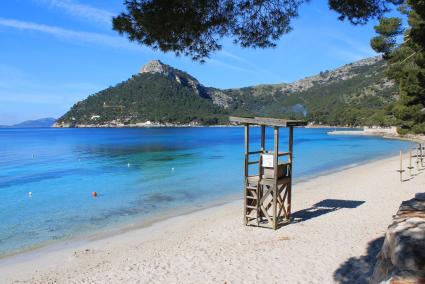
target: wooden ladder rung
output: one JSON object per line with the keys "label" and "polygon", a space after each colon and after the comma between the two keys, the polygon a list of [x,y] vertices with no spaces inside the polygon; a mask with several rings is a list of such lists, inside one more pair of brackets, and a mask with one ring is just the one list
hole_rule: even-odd
{"label": "wooden ladder rung", "polygon": [[257,206],[254,206],[246,205],[246,208],[253,209],[258,209]]}
{"label": "wooden ladder rung", "polygon": [[247,195],[246,198],[249,199],[257,200],[257,197]]}

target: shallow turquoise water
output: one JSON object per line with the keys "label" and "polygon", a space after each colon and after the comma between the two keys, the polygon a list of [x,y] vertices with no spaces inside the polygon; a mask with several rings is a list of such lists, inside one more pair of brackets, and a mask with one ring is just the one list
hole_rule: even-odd
{"label": "shallow turquoise water", "polygon": [[[242,192],[243,156],[243,128],[152,128],[148,129],[0,129],[0,256],[32,247],[53,240],[71,237],[82,233],[100,229],[135,218],[140,220],[167,209],[199,204]],[[305,178],[338,168],[346,167],[372,159],[394,155],[410,146],[409,142],[383,139],[376,137],[332,136],[326,134],[327,129],[295,129],[294,152],[294,174],[296,179]],[[281,133],[282,146],[286,146],[287,130],[283,129]],[[259,129],[252,130],[252,140],[258,140]],[[99,198],[91,198],[91,191],[98,192]],[[266,144],[272,146],[272,141],[268,140]],[[32,197],[27,196],[32,191]]]}

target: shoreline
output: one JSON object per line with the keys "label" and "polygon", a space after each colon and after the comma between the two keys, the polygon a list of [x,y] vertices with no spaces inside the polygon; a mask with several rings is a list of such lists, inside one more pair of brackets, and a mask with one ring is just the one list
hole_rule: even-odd
{"label": "shoreline", "polygon": [[[413,134],[406,134],[404,135],[398,134],[395,128],[365,128],[362,130],[336,130],[327,132],[327,135],[362,136],[381,137],[385,139],[391,139],[398,140],[409,141],[417,143],[425,143],[425,135]],[[354,129],[356,128],[351,128]]]}
{"label": "shoreline", "polygon": [[[19,274],[13,273],[14,268],[20,270],[30,264],[32,260],[40,261],[45,265],[42,265],[42,269],[46,274],[47,279],[51,279],[51,274],[48,269],[55,266],[51,259],[64,258],[72,258],[78,259],[75,254],[90,255],[93,250],[91,247],[102,247],[107,243],[113,247],[122,245],[122,240],[130,240],[130,244],[134,242],[133,235],[141,235],[145,236],[141,240],[147,241],[148,239],[154,242],[157,240],[151,236],[156,236],[160,238],[167,238],[167,228],[171,228],[171,232],[179,230],[189,220],[199,220],[199,218],[210,218],[221,217],[219,212],[228,210],[239,213],[239,208],[242,198],[231,201],[227,201],[212,207],[202,208],[184,214],[163,219],[157,222],[153,221],[147,226],[132,229],[112,235],[104,236],[87,240],[83,243],[74,243],[66,247],[64,243],[56,249],[51,251],[46,251],[42,248],[31,252],[4,258],[0,260],[0,271],[10,276],[7,281],[12,280],[16,277],[22,278]],[[294,197],[310,194],[309,188],[313,185],[320,185],[322,181],[326,179],[333,180],[338,180],[339,177],[355,172],[365,170],[369,172],[371,168],[393,164],[396,169],[398,159],[398,157],[384,158],[368,162],[350,168],[331,173],[323,174],[307,180],[297,181],[294,187],[296,191]],[[287,228],[294,228],[299,224],[295,223],[274,232],[268,230],[253,228],[249,231],[253,230],[260,235],[269,235],[273,236],[280,233],[285,234]],[[241,218],[240,214],[236,216],[237,221],[233,220],[238,229],[245,231],[249,228],[242,226]],[[393,181],[397,181],[398,177],[397,173],[392,173]],[[39,276],[39,273],[32,272],[26,275]],[[414,179],[419,179],[423,180],[423,176],[419,175]],[[33,258],[24,258],[31,254]],[[5,266],[9,267],[13,271],[9,271]],[[225,221],[219,218],[219,223]],[[190,225],[187,229],[191,230],[193,229]],[[339,194],[336,190],[333,194]],[[392,212],[387,218],[391,218]],[[388,224],[383,224],[385,228]],[[86,247],[90,247],[88,252]],[[300,191],[296,190],[300,187]]]}
{"label": "shoreline", "polygon": [[[77,124],[73,125],[69,124],[54,124],[51,128],[186,128],[219,127],[243,127],[243,125],[233,124],[216,124],[206,125],[193,123],[183,124],[166,123],[164,124],[154,122],[152,123],[144,123],[122,124],[111,123],[105,124]],[[305,126],[299,128],[320,129],[359,129],[359,127],[334,126],[330,125],[319,125],[309,124]],[[251,127],[260,127],[258,126],[252,125]]]}
{"label": "shoreline", "polygon": [[[77,244],[82,244],[115,236],[134,230],[148,228],[157,222],[161,222],[179,216],[183,216],[214,207],[242,200],[242,187],[240,192],[226,195],[212,200],[201,205],[200,204],[188,205],[174,208],[170,208],[164,211],[151,213],[144,216],[138,216],[126,221],[118,223],[110,224],[103,228],[97,229],[95,231],[79,232],[73,236],[69,236],[54,240],[49,240],[39,244],[17,251],[13,251],[0,256],[0,266],[3,260],[13,260],[13,258],[32,258],[45,252],[49,253],[64,248],[73,247]],[[312,174],[302,176],[293,180],[293,186],[324,176],[334,174],[375,162],[398,157],[398,155],[384,155],[386,156],[375,157],[359,162],[343,166],[340,166]]]}
{"label": "shoreline", "polygon": [[224,124],[210,125],[183,124],[151,124],[147,125],[141,124],[126,124],[128,125],[120,124],[117,125],[113,124],[104,124],[100,125],[92,124],[83,124],[85,125],[78,124],[80,125],[66,126],[55,126],[55,125],[49,128],[75,128],[73,129],[80,128],[134,128],[191,128],[214,127],[243,127],[239,125]]}
{"label": "shoreline", "polygon": [[176,208],[169,208],[162,212],[157,212],[149,214],[146,216],[138,216],[131,220],[127,220],[123,222],[111,224],[103,228],[93,231],[76,233],[76,235],[55,240],[51,240],[17,251],[6,254],[0,256],[0,265],[4,262],[14,262],[14,259],[18,259],[22,258],[27,259],[33,259],[35,256],[60,250],[64,248],[74,247],[77,245],[83,244],[112,237],[132,231],[151,227],[154,224],[158,222],[162,222],[168,219],[180,216],[183,216],[211,208],[234,202],[241,199],[238,194],[231,194],[215,199],[207,203],[202,205],[197,204],[189,206],[190,205]]}

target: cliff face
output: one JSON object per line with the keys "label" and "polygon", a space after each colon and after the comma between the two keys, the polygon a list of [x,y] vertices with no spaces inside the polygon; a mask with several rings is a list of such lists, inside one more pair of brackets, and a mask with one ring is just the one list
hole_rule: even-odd
{"label": "cliff face", "polygon": [[292,83],[273,84],[226,90],[203,86],[197,79],[185,72],[165,64],[158,60],[153,60],[144,65],[138,74],[126,81],[97,93],[74,105],[71,110],[59,119],[56,126],[67,127],[82,125],[117,125],[142,124],[146,122],[181,124],[193,123],[202,124],[226,123],[228,114],[301,118],[320,123],[347,125],[363,123],[370,117],[378,115],[379,119],[371,118],[381,124],[384,108],[395,100],[395,85],[384,77],[384,63],[378,56],[349,64],[333,70],[321,72],[317,75],[308,77]]}
{"label": "cliff face", "polygon": [[279,89],[284,92],[294,93],[297,92],[302,92],[306,91],[315,86],[325,85],[337,81],[345,81],[350,79],[357,75],[358,75],[358,68],[370,66],[375,64],[382,60],[382,58],[378,56],[361,60],[350,64],[345,65],[339,68],[329,71],[325,71],[313,76],[307,77],[289,84],[282,84]]}
{"label": "cliff face", "polygon": [[[265,89],[269,92],[274,93],[283,93],[288,94],[305,92],[314,87],[320,87],[349,80],[359,75],[367,73],[368,69],[372,69],[376,66],[383,66],[383,62],[382,57],[378,56],[360,60],[332,70],[323,71],[316,75],[307,77],[304,78],[291,83],[273,84],[253,86],[248,88],[252,89],[253,95],[261,95],[261,91]],[[390,88],[394,86],[394,82],[385,78],[382,78],[382,82],[376,82],[384,88]],[[384,71],[382,70],[374,70],[375,75],[380,74]],[[238,91],[241,89],[230,89],[233,90]],[[368,74],[368,76],[372,76],[374,74]]]}
{"label": "cliff face", "polygon": [[170,70],[169,66],[164,64],[159,60],[153,60],[141,67],[139,74],[148,73],[157,73],[162,74],[167,76],[170,74]]}
{"label": "cliff face", "polygon": [[170,80],[174,80],[178,83],[184,86],[192,88],[198,95],[203,95],[205,92],[202,85],[195,78],[188,74],[163,63],[159,60],[152,60],[143,66],[140,70],[139,74],[158,74],[166,77],[170,79]]}
{"label": "cliff face", "polygon": [[152,60],[143,66],[140,70],[139,74],[144,74],[148,73],[153,74],[159,74],[177,82],[182,85],[190,88],[198,95],[202,97],[207,99],[211,99],[213,103],[217,105],[226,109],[230,106],[232,99],[224,93],[217,89],[207,88],[201,84],[199,82],[197,79],[187,73],[172,67],[163,63],[159,60]]}

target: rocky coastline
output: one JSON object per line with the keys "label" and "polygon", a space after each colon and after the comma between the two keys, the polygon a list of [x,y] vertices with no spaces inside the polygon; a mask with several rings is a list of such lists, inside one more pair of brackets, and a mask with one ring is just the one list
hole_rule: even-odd
{"label": "rocky coastline", "polygon": [[417,193],[414,199],[402,202],[397,213],[393,218],[393,222],[388,228],[382,248],[377,257],[377,262],[370,283],[425,283],[425,193]]}
{"label": "rocky coastline", "polygon": [[188,127],[239,127],[236,125],[226,124],[222,124],[208,125],[196,123],[181,124],[171,123],[136,123],[130,124],[114,123],[110,123],[100,124],[78,124],[60,123],[56,123],[51,127],[56,128],[168,128],[172,127],[175,128],[179,127],[183,128]]}

